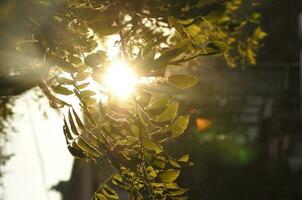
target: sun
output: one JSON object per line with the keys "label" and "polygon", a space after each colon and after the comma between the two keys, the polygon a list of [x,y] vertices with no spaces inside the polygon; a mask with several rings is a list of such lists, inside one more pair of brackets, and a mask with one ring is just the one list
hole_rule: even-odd
{"label": "sun", "polygon": [[119,60],[115,60],[108,66],[107,70],[104,75],[104,84],[108,89],[109,92],[115,96],[123,100],[125,100],[129,98],[135,91],[135,87],[138,81],[138,78],[134,71],[125,61]]}

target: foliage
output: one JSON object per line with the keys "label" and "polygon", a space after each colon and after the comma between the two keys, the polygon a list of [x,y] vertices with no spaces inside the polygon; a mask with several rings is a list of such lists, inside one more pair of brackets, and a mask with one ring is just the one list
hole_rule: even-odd
{"label": "foliage", "polygon": [[[5,145],[4,145],[8,139],[8,137],[6,133],[7,129],[13,128],[12,127],[8,125],[10,119],[13,114],[12,109],[12,100],[6,99],[0,99],[0,178],[2,178],[3,174],[2,168],[1,168],[11,156],[5,151]],[[2,183],[2,181],[0,181],[0,186]]]}
{"label": "foliage", "polygon": [[[13,0],[1,2],[0,26],[4,27],[0,32],[4,41],[0,46],[1,65],[8,67],[0,70],[2,81],[10,87],[1,89],[0,96],[14,95],[38,85],[49,99],[51,106],[55,108],[68,107],[63,129],[70,154],[76,157],[96,162],[100,159],[105,159],[115,168],[116,173],[100,186],[93,199],[118,199],[117,186],[129,192],[129,199],[187,199],[185,193],[187,189],[182,188],[176,183],[181,167],[191,165],[188,154],[178,159],[169,156],[163,145],[168,141],[173,141],[182,135],[188,124],[190,118],[186,114],[179,116],[179,103],[175,95],[184,93],[185,89],[195,86],[197,78],[179,73],[165,78],[166,67],[170,65],[180,65],[199,56],[206,56],[224,54],[229,64],[234,65],[239,58],[232,54],[239,51],[239,57],[253,64],[255,57],[255,51],[264,35],[260,28],[253,29],[255,35],[245,38],[241,32],[246,23],[246,19],[238,19],[235,13],[240,10],[241,1],[195,0],[145,0],[141,1],[127,0],[75,0],[71,1],[51,0]],[[139,75],[139,82],[136,86],[136,93],[122,101],[105,86],[102,76],[110,67],[114,59],[108,56],[109,49],[105,45],[106,38],[112,35],[119,35],[115,45],[120,49],[118,58],[128,63]],[[253,13],[249,23],[258,23],[259,14]],[[72,98],[76,98],[78,103],[73,103]],[[84,115],[82,119],[80,112]]]}

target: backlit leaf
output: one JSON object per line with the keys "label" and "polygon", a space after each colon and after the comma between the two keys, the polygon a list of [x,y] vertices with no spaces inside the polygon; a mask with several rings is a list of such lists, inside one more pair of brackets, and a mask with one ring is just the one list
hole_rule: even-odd
{"label": "backlit leaf", "polygon": [[69,55],[68,58],[69,62],[70,62],[77,65],[81,63],[82,61],[80,58],[72,55]]}
{"label": "backlit leaf", "polygon": [[88,72],[80,72],[82,73],[77,73],[75,77],[75,80],[78,81],[82,81],[89,77],[90,75],[90,73]]}
{"label": "backlit leaf", "polygon": [[180,170],[168,169],[170,170],[167,170],[163,172],[160,174],[159,175],[159,176],[162,182],[163,181],[165,183],[170,183],[176,180],[180,173]]}
{"label": "backlit leaf", "polygon": [[189,160],[189,156],[190,155],[186,154],[179,159],[178,160],[178,161],[183,162],[188,162]]}
{"label": "backlit leaf", "polygon": [[107,197],[112,199],[117,200],[119,199],[117,194],[115,190],[114,190],[110,187],[108,185],[104,185],[102,188],[103,194]]}
{"label": "backlit leaf", "polygon": [[75,135],[79,135],[79,133],[74,122],[74,120],[72,116],[71,110],[69,110],[68,114],[68,118],[70,126],[72,131]]}
{"label": "backlit leaf", "polygon": [[138,109],[138,115],[141,122],[144,126],[145,126],[149,125],[150,121],[150,119],[147,113],[139,106]]}
{"label": "backlit leaf", "polygon": [[170,128],[172,133],[172,137],[175,138],[181,135],[181,133],[182,135],[185,129],[186,129],[189,122],[189,115],[185,115],[187,116],[181,116],[179,117],[171,124]]}
{"label": "backlit leaf", "polygon": [[77,86],[78,89],[82,89],[86,87],[91,83],[87,82],[85,83],[83,83]]}
{"label": "backlit leaf", "polygon": [[57,86],[53,86],[52,89],[55,93],[63,95],[69,95],[73,94],[73,92],[67,88],[59,85]]}
{"label": "backlit leaf", "polygon": [[62,77],[57,77],[56,79],[58,82],[59,83],[63,85],[70,85],[74,84],[74,81],[70,79]]}
{"label": "backlit leaf", "polygon": [[61,60],[60,64],[59,62],[59,67],[64,71],[69,73],[73,73],[77,72],[77,70],[74,65],[64,60]]}
{"label": "backlit leaf", "polygon": [[146,108],[147,110],[151,110],[158,109],[166,107],[169,102],[171,99],[171,97],[167,96],[152,96],[149,104]]}
{"label": "backlit leaf", "polygon": [[158,144],[155,142],[149,139],[144,139],[143,141],[143,145],[146,149],[154,151],[157,153],[158,153],[162,152],[162,148],[160,144]]}
{"label": "backlit leaf", "polygon": [[198,79],[194,77],[187,75],[173,75],[168,77],[168,82],[172,85],[178,88],[182,89],[186,89],[195,86],[198,81]]}
{"label": "backlit leaf", "polygon": [[89,90],[83,90],[85,91],[81,91],[80,96],[83,98],[87,98],[95,95],[97,94],[93,91]]}
{"label": "backlit leaf", "polygon": [[173,102],[167,106],[167,108],[160,114],[156,116],[156,121],[161,122],[165,122],[170,121],[176,117],[178,109],[179,103],[175,101]]}
{"label": "backlit leaf", "polygon": [[86,57],[85,58],[84,60],[85,64],[94,68],[95,68],[103,64],[106,59],[107,58],[106,53],[105,51],[98,51],[98,52],[90,54]]}

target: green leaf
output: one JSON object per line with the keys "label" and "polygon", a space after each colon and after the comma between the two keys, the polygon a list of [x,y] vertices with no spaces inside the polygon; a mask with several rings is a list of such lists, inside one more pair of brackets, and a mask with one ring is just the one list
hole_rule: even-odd
{"label": "green leaf", "polygon": [[90,75],[90,73],[88,72],[80,72],[82,73],[77,73],[75,77],[75,80],[78,81],[82,81],[89,77]]}
{"label": "green leaf", "polygon": [[59,84],[66,85],[71,85],[75,82],[73,80],[62,77],[57,77],[56,80],[57,80]]}
{"label": "green leaf", "polygon": [[122,182],[123,181],[121,176],[119,175],[121,174],[116,174],[112,176],[112,180],[113,179],[117,181]]}
{"label": "green leaf", "polygon": [[177,168],[181,168],[181,167],[177,162],[173,160],[169,160],[169,162],[173,167]]}
{"label": "green leaf", "polygon": [[188,190],[180,188],[177,190],[173,190],[169,191],[169,194],[172,196],[177,196],[182,195]]}
{"label": "green leaf", "polygon": [[82,89],[86,87],[91,83],[87,82],[85,83],[83,83],[77,86],[78,89]]}
{"label": "green leaf", "polygon": [[88,131],[84,132],[86,133],[81,134],[81,138],[84,140],[95,149],[96,149],[99,154],[101,154],[101,152],[99,152],[99,143],[96,136],[92,133]]}
{"label": "green leaf", "polygon": [[95,157],[97,158],[98,157],[102,155],[90,144],[86,142],[83,138],[79,137],[75,139],[75,141],[78,146],[86,153],[90,156]]}
{"label": "green leaf", "polygon": [[140,128],[134,124],[131,126],[131,131],[134,136],[139,137],[140,135]]}
{"label": "green leaf", "polygon": [[153,187],[160,188],[164,188],[165,185],[162,183],[155,182],[151,182],[151,184]]}
{"label": "green leaf", "polygon": [[163,152],[162,151],[162,146],[159,144],[158,144],[155,142],[149,139],[144,139],[143,141],[143,145],[146,149],[154,151],[157,153]]}
{"label": "green leaf", "polygon": [[77,70],[78,72],[82,72],[88,69],[89,66],[84,63],[80,64],[78,67],[77,65]]}
{"label": "green leaf", "polygon": [[64,121],[63,119],[64,123],[63,128],[63,132],[65,136],[67,143],[68,145],[68,142],[69,144],[68,139],[70,140],[73,140],[73,137],[71,133],[65,117],[64,115]]}
{"label": "green leaf", "polygon": [[156,160],[152,162],[153,166],[155,166],[162,169],[165,167],[165,162],[164,161]]}
{"label": "green leaf", "polygon": [[104,185],[102,188],[103,194],[107,197],[112,199],[117,200],[119,199],[117,194],[115,190],[114,190],[110,187],[108,185]]}
{"label": "green leaf", "polygon": [[58,66],[64,71],[69,73],[73,73],[77,72],[77,70],[74,65],[62,59]]}
{"label": "green leaf", "polygon": [[76,65],[79,65],[82,61],[80,58],[72,55],[69,55],[68,58],[69,62],[70,62]]}
{"label": "green leaf", "polygon": [[189,160],[189,156],[190,155],[186,154],[179,159],[178,160],[178,161],[183,162],[188,162]]}
{"label": "green leaf", "polygon": [[167,106],[167,108],[160,114],[156,116],[156,121],[159,122],[166,122],[170,121],[176,117],[179,105],[179,103],[175,101],[173,102]]}
{"label": "green leaf", "polygon": [[224,52],[226,49],[226,44],[224,42],[218,41],[211,41],[210,43],[209,41],[204,49],[207,55],[208,54],[216,54]]}
{"label": "green leaf", "polygon": [[189,122],[189,115],[185,115],[187,116],[181,116],[176,119],[171,125],[170,128],[172,133],[172,137],[175,138],[181,135],[187,127]]}
{"label": "green leaf", "polygon": [[85,64],[94,68],[96,68],[103,64],[107,58],[106,53],[105,51],[98,51],[98,52],[90,54],[86,57],[85,58],[84,60]]}
{"label": "green leaf", "polygon": [[81,91],[80,96],[83,98],[88,98],[97,94],[93,91],[89,90],[83,90],[85,91]]}
{"label": "green leaf", "polygon": [[81,130],[85,130],[86,129],[83,123],[78,115],[74,109],[72,107],[73,114],[75,117],[76,121],[78,125]]}
{"label": "green leaf", "polygon": [[55,93],[63,95],[67,95],[65,96],[73,94],[73,92],[67,88],[59,85],[57,86],[53,86],[52,89]]}
{"label": "green leaf", "polygon": [[92,105],[96,103],[98,101],[96,99],[89,97],[85,97],[87,98],[83,98],[83,101],[88,105]]}
{"label": "green leaf", "polygon": [[177,189],[180,187],[176,184],[178,183],[166,183],[164,184],[166,188],[171,189]]}
{"label": "green leaf", "polygon": [[97,194],[94,195],[94,199],[92,200],[109,200],[102,194],[97,193]]}
{"label": "green leaf", "polygon": [[156,59],[157,64],[160,63],[168,64],[171,60],[175,58],[186,50],[189,46],[189,40],[186,39],[182,41],[179,44],[172,48],[170,48],[162,53],[159,58]]}
{"label": "green leaf", "polygon": [[175,87],[182,89],[186,89],[195,86],[198,81],[198,79],[194,77],[188,75],[184,75],[178,74],[180,75],[173,75],[168,77],[168,82]]}
{"label": "green leaf", "polygon": [[151,170],[148,175],[151,177],[155,178],[156,176],[157,178],[157,174],[155,170]]}
{"label": "green leaf", "polygon": [[167,96],[158,96],[152,95],[149,105],[145,108],[148,110],[154,110],[162,108],[165,108],[171,100],[171,97]]}
{"label": "green leaf", "polygon": [[81,149],[80,148],[76,148],[72,146],[68,145],[68,147],[67,147],[71,155],[75,157],[75,158],[84,159],[85,159],[86,156],[85,155]]}
{"label": "green leaf", "polygon": [[71,113],[71,111],[69,108],[68,117],[69,122],[72,132],[76,135],[80,135],[78,131],[74,122],[74,120]]}
{"label": "green leaf", "polygon": [[167,170],[163,172],[159,175],[161,181],[165,183],[171,183],[176,180],[180,173],[180,170],[168,169],[170,170]]}
{"label": "green leaf", "polygon": [[148,126],[150,123],[150,119],[148,115],[143,109],[143,108],[140,107],[142,106],[138,106],[138,115],[141,122],[144,126]]}
{"label": "green leaf", "polygon": [[194,24],[191,25],[186,28],[186,31],[191,38],[193,38],[197,36],[200,32],[201,28],[198,26]]}

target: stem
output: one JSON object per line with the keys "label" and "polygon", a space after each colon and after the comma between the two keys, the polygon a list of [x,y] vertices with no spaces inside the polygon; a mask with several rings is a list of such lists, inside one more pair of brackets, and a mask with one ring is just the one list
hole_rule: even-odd
{"label": "stem", "polygon": [[[147,182],[147,186],[149,194],[152,200],[155,200],[154,195],[153,196],[154,192],[149,178],[149,176],[146,169],[144,146],[143,145],[143,138],[142,131],[140,128],[139,133],[139,138],[141,150],[140,148],[141,162],[142,163],[140,163],[145,181]],[[139,119],[139,121],[140,127],[144,127],[144,126]],[[138,111],[138,106],[140,106],[136,101],[136,106]]]}
{"label": "stem", "polygon": [[168,64],[171,65],[175,65],[183,63],[189,61],[205,54],[197,54],[197,55],[185,58],[185,57],[178,60],[174,61]]}

